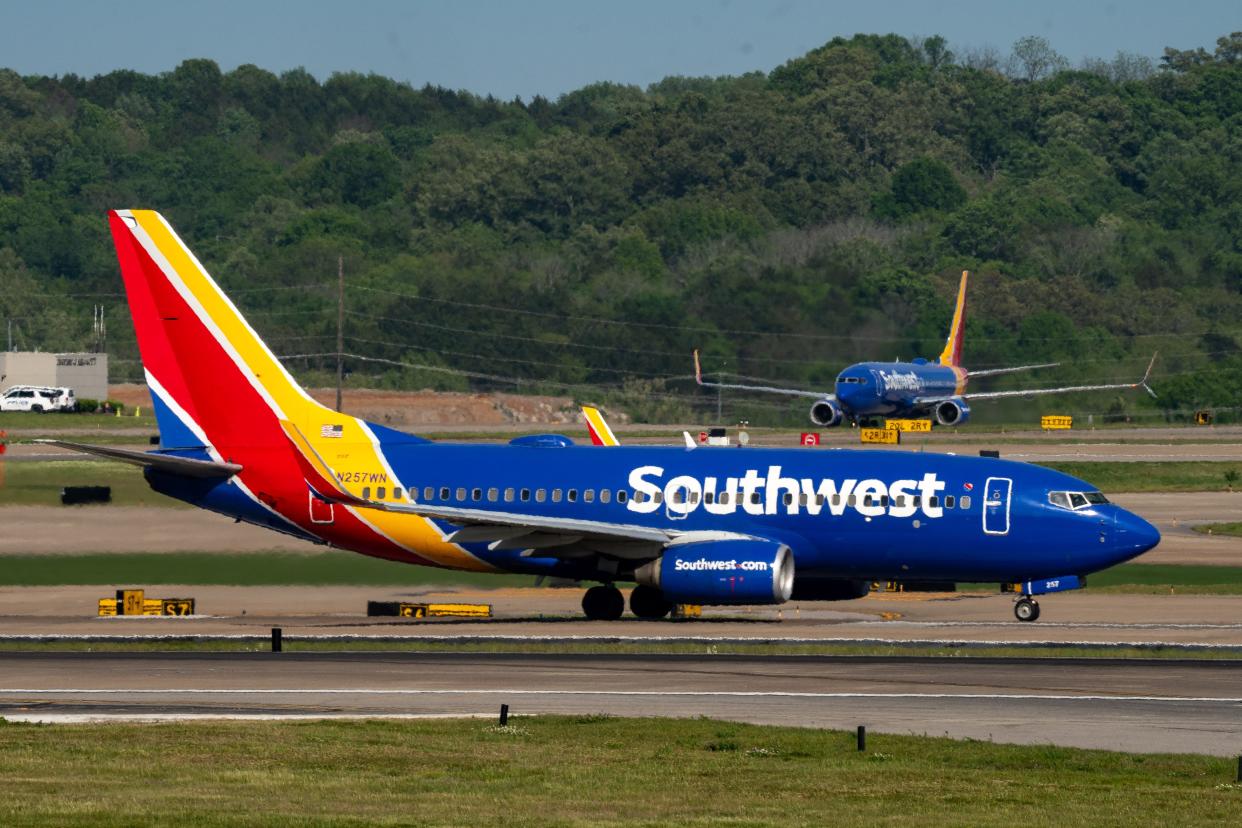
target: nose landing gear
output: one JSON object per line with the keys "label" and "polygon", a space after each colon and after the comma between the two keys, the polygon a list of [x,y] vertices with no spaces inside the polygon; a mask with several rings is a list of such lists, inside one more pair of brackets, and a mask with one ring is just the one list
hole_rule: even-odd
{"label": "nose landing gear", "polygon": [[1032,622],[1038,619],[1040,615],[1040,608],[1038,603],[1028,596],[1024,596],[1015,603],[1014,610],[1015,617],[1020,621],[1027,622]]}

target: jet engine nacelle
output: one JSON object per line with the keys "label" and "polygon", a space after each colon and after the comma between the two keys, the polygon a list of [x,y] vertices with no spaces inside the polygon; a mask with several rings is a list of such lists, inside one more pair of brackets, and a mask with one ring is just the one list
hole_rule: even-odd
{"label": "jet engine nacelle", "polygon": [[957,397],[935,404],[934,415],[937,424],[944,426],[954,426],[963,425],[968,421],[970,414],[970,409],[964,399]]}
{"label": "jet engine nacelle", "polygon": [[792,600],[809,601],[839,601],[859,599],[869,594],[871,586],[870,581],[853,579],[813,577],[797,577],[795,581],[792,596]]}
{"label": "jet engine nacelle", "polygon": [[794,558],[788,547],[778,542],[746,539],[727,539],[678,544],[667,548],[662,556],[640,567],[635,573],[637,583],[661,590],[667,600],[676,603],[691,603],[711,605],[746,605],[783,603],[791,597],[794,581]]}
{"label": "jet engine nacelle", "polygon": [[844,417],[843,410],[835,400],[829,399],[822,399],[814,403],[810,410],[810,419],[816,425],[822,427],[833,427],[841,424]]}

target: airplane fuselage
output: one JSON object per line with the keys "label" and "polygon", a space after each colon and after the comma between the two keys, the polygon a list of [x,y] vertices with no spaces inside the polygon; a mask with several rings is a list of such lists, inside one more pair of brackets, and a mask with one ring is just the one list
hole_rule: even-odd
{"label": "airplane fuselage", "polygon": [[959,368],[922,361],[909,362],[869,362],[854,364],[843,370],[837,379],[835,387],[836,396],[846,416],[851,418],[898,415],[908,415],[926,412],[926,406],[920,406],[916,401],[923,397],[945,398],[957,396],[964,392],[966,383],[964,371]]}
{"label": "airplane fuselage", "polygon": [[[1052,470],[998,459],[874,451],[782,449],[686,449],[649,447],[514,446],[397,442],[384,438],[385,468],[350,460],[351,446],[342,445],[335,471],[344,488],[368,500],[393,500],[659,528],[682,532],[715,532],[766,538],[786,544],[794,555],[797,574],[875,580],[1017,581],[1096,571],[1138,555],[1158,540],[1155,530],[1143,520],[1107,502],[1072,511],[1050,503],[1049,492],[1091,492],[1090,485]],[[149,471],[148,478],[157,490],[207,508],[338,547],[393,558],[391,548],[374,546],[374,528],[408,554],[408,561],[457,568],[584,578],[627,577],[626,569],[601,570],[601,558],[586,546],[578,556],[572,548],[495,548],[488,542],[450,543],[451,524],[417,516],[317,502],[299,476],[252,481],[268,509],[261,509],[232,482],[193,481]],[[358,446],[357,457],[371,456],[372,446]]]}

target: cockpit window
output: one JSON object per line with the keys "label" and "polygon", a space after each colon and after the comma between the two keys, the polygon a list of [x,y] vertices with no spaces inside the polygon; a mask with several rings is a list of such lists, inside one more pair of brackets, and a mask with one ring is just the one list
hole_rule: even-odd
{"label": "cockpit window", "polygon": [[1072,510],[1084,509],[1094,505],[1106,504],[1110,501],[1099,491],[1081,492],[1073,492],[1053,491],[1048,494],[1049,503],[1054,506]]}

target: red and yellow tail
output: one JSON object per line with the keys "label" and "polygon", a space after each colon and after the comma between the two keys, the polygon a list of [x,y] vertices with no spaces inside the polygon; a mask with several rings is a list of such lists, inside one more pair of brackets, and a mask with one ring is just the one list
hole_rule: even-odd
{"label": "red and yellow tail", "polygon": [[965,321],[965,300],[968,278],[968,271],[963,271],[961,277],[954,313],[948,337],[944,349],[938,359],[939,364],[960,368],[962,361],[963,337]]}
{"label": "red and yellow tail", "polygon": [[160,214],[141,210],[117,210],[108,216],[164,448],[201,447],[216,461],[238,464],[243,469],[231,482],[264,508],[327,542],[380,556],[463,568],[490,569],[458,546],[445,544],[435,528],[421,519],[399,523],[388,513],[350,507],[336,509],[326,518],[310,493],[297,452],[305,447],[292,444],[287,428],[290,422],[316,452],[329,461],[338,480],[361,480],[389,492],[409,490],[384,453],[403,443],[425,442],[332,410],[312,399],[271,352]]}

